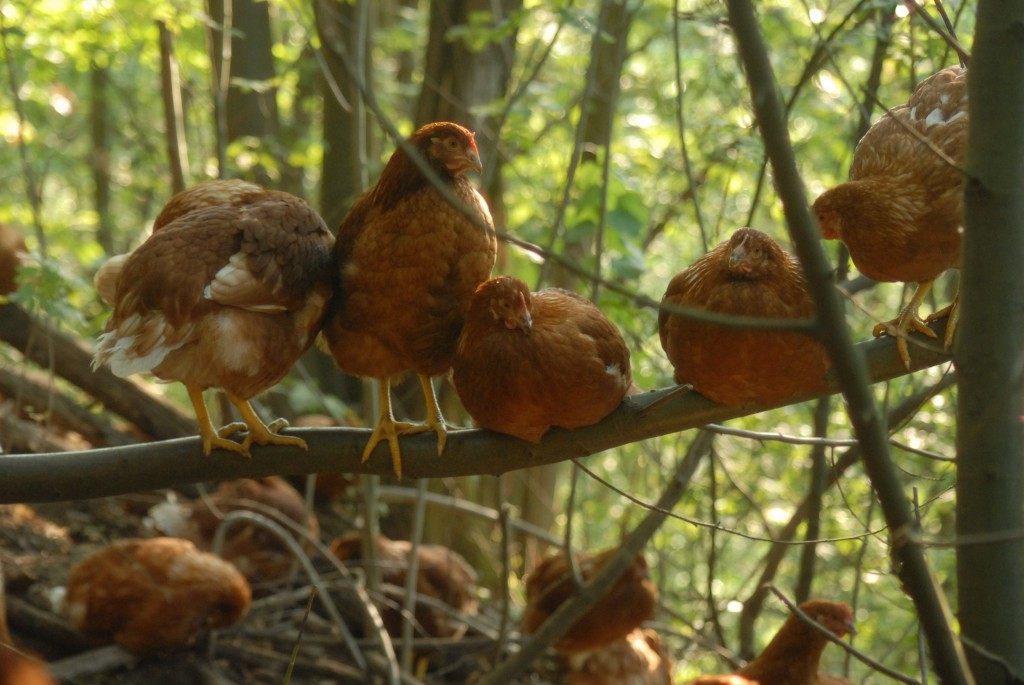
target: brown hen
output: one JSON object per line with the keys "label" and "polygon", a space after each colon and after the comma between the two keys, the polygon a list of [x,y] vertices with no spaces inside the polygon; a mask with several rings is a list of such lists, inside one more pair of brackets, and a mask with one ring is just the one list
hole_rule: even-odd
{"label": "brown hen", "polygon": [[31,654],[21,650],[15,645],[7,623],[5,587],[3,571],[0,567],[0,685],[56,685],[56,681],[49,673],[44,662]]}
{"label": "brown hen", "polygon": [[[149,239],[122,261],[98,275],[101,291],[108,295],[113,284],[114,311],[98,344],[93,365],[107,363],[119,377],[147,370],[162,379],[182,381],[195,408],[204,454],[217,447],[248,456],[251,443],[306,446],[302,439],[276,434],[287,423],[280,419],[267,426],[259,418],[247,400],[278,382],[313,341],[331,295],[330,249],[333,240],[322,219],[303,200],[283,192],[267,191],[240,181],[220,181],[197,186],[169,200]],[[205,388],[222,388],[245,422],[228,426],[218,433],[212,425],[203,400]],[[241,444],[227,438],[244,427],[248,431]]]}
{"label": "brown hen", "polygon": [[[824,192],[813,205],[824,238],[843,240],[855,265],[865,275],[878,281],[901,281],[918,283],[914,295],[895,320],[875,327],[875,336],[893,331],[903,363],[909,368],[906,335],[911,329],[934,338],[936,334],[918,318],[918,309],[938,275],[959,264],[964,179],[960,169],[965,161],[968,129],[967,90],[967,70],[955,65],[933,75],[918,86],[907,103],[888,112],[869,129],[856,148],[849,181]],[[950,347],[958,319],[958,293],[949,307],[932,315],[932,319],[949,314],[944,345]]]}
{"label": "brown hen", "polygon": [[453,364],[453,383],[467,411],[479,426],[535,442],[551,427],[575,428],[596,423],[615,410],[631,386],[630,354],[618,329],[589,301],[565,290],[549,289],[531,294],[524,282],[514,277],[504,276],[493,278],[480,285],[472,299]]}
{"label": "brown hen", "polygon": [[[809,336],[793,331],[759,330],[730,327],[670,313],[663,307],[659,315],[659,332],[662,346],[675,369],[675,382],[692,384],[695,390],[719,403],[735,406],[751,403],[776,404],[796,395],[824,390],[828,356],[821,344]],[[810,319],[815,312],[804,275],[796,259],[765,234],[750,228],[742,228],[672,279],[661,303],[705,310],[722,314],[783,319]]]}
{"label": "brown hen", "polygon": [[[307,507],[302,495],[280,476],[270,476],[259,479],[242,479],[224,482],[208,497],[183,505],[175,503],[161,503],[150,512],[163,533],[187,538],[206,551],[211,549],[214,537],[226,513],[238,510],[251,510],[273,521],[279,515],[297,524],[314,536],[319,536],[319,525],[316,517]],[[295,565],[295,557],[285,542],[262,526],[255,523],[235,521],[227,529],[219,555],[237,567],[252,584],[276,583],[286,579]],[[289,530],[302,543],[305,539]]]}
{"label": "brown hen", "polygon": [[[377,425],[362,454],[365,462],[381,440],[387,440],[396,475],[401,475],[400,435],[431,430],[438,434],[438,454],[443,451],[447,433],[430,378],[449,370],[471,296],[478,285],[488,277],[495,260],[496,240],[488,206],[464,174],[482,169],[473,133],[455,123],[435,122],[418,129],[408,141],[475,218],[475,222],[450,203],[426,179],[403,148],[395,149],[376,185],[359,198],[339,227],[335,251],[341,277],[337,304],[324,329],[324,337],[339,367],[347,373],[379,380],[380,412]],[[395,422],[391,406],[390,379],[412,370],[418,375],[426,400],[426,424]]]}
{"label": "brown hen", "polygon": [[23,235],[15,229],[5,224],[0,223],[0,296],[12,293],[17,289],[16,276],[22,262],[22,255],[28,251]]}
{"label": "brown hen", "polygon": [[230,626],[240,620],[248,611],[251,599],[251,590],[243,575],[231,564],[213,555],[199,550],[190,541],[165,537],[148,539],[130,539],[118,541],[86,558],[71,570],[67,586],[66,609],[68,617],[78,630],[99,640],[112,641],[135,653],[145,653],[187,647],[205,630]]}
{"label": "brown hen", "polygon": [[[834,676],[820,675],[818,671],[820,659],[828,640],[821,633],[794,614],[788,618],[759,656],[732,675],[722,676],[703,676],[692,681],[689,685],[818,685],[825,682],[836,682]],[[845,603],[822,600],[809,600],[798,607],[812,619],[840,638],[854,631],[852,610]]]}
{"label": "brown hen", "polygon": [[[453,608],[457,614],[476,615],[478,608],[478,601],[475,594],[477,578],[476,572],[461,555],[442,545],[420,544],[418,550],[416,589],[417,595],[435,599]],[[410,541],[392,540],[380,534],[377,539],[376,561],[380,568],[383,582],[404,589],[412,546]],[[441,609],[418,602],[414,614],[416,636],[458,638],[464,635],[468,626]],[[336,539],[330,545],[331,550],[343,563],[359,565],[365,563],[361,533],[352,533]],[[382,617],[387,631],[394,637],[400,636],[402,623],[401,607],[403,602],[401,594],[391,592],[381,608]]]}
{"label": "brown hen", "polygon": [[582,657],[581,663],[572,664],[566,680],[567,685],[671,685],[672,661],[665,653],[659,635],[652,630],[636,628],[624,638],[587,653]]}
{"label": "brown hen", "polygon": [[[583,652],[598,648],[625,637],[643,622],[652,618],[657,604],[657,592],[648,575],[648,568],[644,555],[638,554],[631,565],[616,581],[606,595],[602,597],[555,643],[554,648],[564,654]],[[521,620],[522,631],[529,633],[536,631],[559,606],[576,593],[569,566],[564,552],[559,552],[543,560],[526,578],[527,606]],[[588,581],[619,551],[616,547],[595,555],[582,552],[577,554],[577,564],[584,583]]]}

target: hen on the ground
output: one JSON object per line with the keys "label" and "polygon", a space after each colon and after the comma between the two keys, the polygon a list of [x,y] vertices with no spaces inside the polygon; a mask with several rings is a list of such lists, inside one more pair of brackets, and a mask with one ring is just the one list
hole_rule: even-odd
{"label": "hen on the ground", "polygon": [[507,276],[493,278],[480,285],[472,299],[453,364],[453,383],[466,409],[479,426],[535,442],[551,427],[575,428],[596,423],[613,411],[632,386],[629,351],[619,331],[590,301],[562,289],[547,289],[532,294],[521,280]]}
{"label": "hen on the ground", "polygon": [[[648,575],[648,568],[644,555],[638,554],[632,563],[615,582],[609,591],[594,604],[554,645],[555,650],[567,655],[583,653],[622,639],[645,621],[652,619],[657,605],[657,591]],[[563,603],[576,594],[570,567],[563,551],[543,559],[526,578],[527,606],[520,621],[523,632],[534,633]],[[577,553],[576,560],[582,580],[587,583],[618,551],[616,547],[597,554]]]}
{"label": "hen on the ground", "polygon": [[[878,281],[900,281],[917,283],[914,295],[895,320],[875,326],[875,336],[892,331],[903,363],[909,368],[910,360],[905,336],[912,330],[934,338],[935,334],[918,316],[918,310],[937,276],[959,264],[964,180],[961,168],[965,161],[968,131],[967,70],[956,65],[942,70],[920,83],[906,104],[890,110],[872,126],[857,145],[848,181],[826,191],[812,205],[824,238],[841,240],[847,247],[854,263],[863,274]],[[949,314],[944,343],[947,348],[951,345],[958,320],[959,293],[948,307],[932,314],[930,320]]]}
{"label": "hen on the ground", "polygon": [[659,635],[654,630],[638,628],[629,633],[626,637],[586,653],[581,663],[572,664],[566,678],[567,685],[672,685],[672,661],[665,652]]}
{"label": "hen on the ground", "polygon": [[663,298],[658,320],[661,344],[674,367],[676,383],[690,383],[696,391],[717,402],[734,406],[751,403],[773,404],[797,395],[824,390],[829,357],[819,341],[801,332],[733,327],[670,313],[665,305],[700,309],[720,314],[781,319],[812,319],[816,311],[802,270],[796,259],[765,234],[750,228],[742,228],[672,279]]}
{"label": "hen on the ground", "polygon": [[[692,681],[689,685],[816,685],[829,679],[836,683],[834,676],[819,674],[820,658],[829,640],[813,627],[794,614],[788,617],[785,622],[759,656],[733,674],[717,676],[703,676]],[[845,603],[822,600],[809,600],[798,607],[812,619],[840,638],[854,631],[852,610]]]}
{"label": "hen on the ground", "polygon": [[[96,274],[100,295],[114,303],[113,313],[98,343],[93,365],[107,364],[119,377],[147,371],[164,380],[183,382],[195,409],[205,455],[218,447],[248,456],[251,443],[307,446],[300,438],[276,434],[287,422],[262,423],[248,400],[278,382],[314,340],[333,290],[330,254],[333,239],[319,215],[298,197],[239,181],[216,181],[195,186],[169,200],[148,239],[130,254],[116,257]],[[222,388],[245,422],[226,426],[218,432],[213,426],[202,397],[206,388]],[[227,438],[242,428],[248,432],[241,444]]]}
{"label": "hen on the ground", "polygon": [[[456,614],[475,616],[479,605],[476,593],[477,573],[461,555],[442,545],[421,543],[418,547],[416,589],[417,596],[430,598],[451,607]],[[412,548],[411,541],[393,540],[381,535],[377,537],[376,560],[384,583],[404,589],[406,583]],[[414,614],[415,636],[457,639],[465,634],[468,626],[448,612],[423,602],[418,602]],[[350,565],[366,565],[368,556],[363,553],[362,533],[352,533],[336,539],[329,546],[338,559]],[[381,613],[386,628],[393,637],[401,636],[403,596],[387,593],[387,599],[382,602]]]}
{"label": "hen on the ground", "polygon": [[65,610],[72,624],[83,633],[100,640],[113,641],[134,653],[148,653],[187,647],[205,630],[230,626],[240,620],[248,611],[251,600],[250,586],[242,574],[231,564],[213,555],[199,550],[188,540],[164,537],[148,539],[129,539],[117,541],[86,558],[72,569],[68,580]]}
{"label": "hen on the ground", "polygon": [[[395,473],[401,475],[400,435],[429,431],[437,432],[439,454],[443,451],[447,433],[430,377],[449,371],[472,293],[489,275],[496,257],[496,239],[488,205],[464,174],[482,169],[473,133],[458,124],[437,121],[419,128],[408,140],[463,207],[453,206],[426,178],[403,147],[395,149],[376,184],[357,200],[339,226],[335,250],[340,286],[334,309],[324,327],[324,338],[339,367],[346,373],[378,380],[380,411],[376,427],[362,454],[366,461],[380,441],[387,440]],[[390,393],[391,379],[410,371],[417,373],[426,401],[426,423],[418,424],[394,421]]]}

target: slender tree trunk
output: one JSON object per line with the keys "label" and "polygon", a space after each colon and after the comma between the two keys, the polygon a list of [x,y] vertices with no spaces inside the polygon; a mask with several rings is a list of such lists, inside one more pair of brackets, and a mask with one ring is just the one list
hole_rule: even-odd
{"label": "slender tree trunk", "polygon": [[[257,146],[269,146],[269,152],[276,155],[279,148],[278,134],[279,122],[276,96],[277,90],[273,84],[275,69],[272,51],[273,41],[270,27],[269,2],[255,0],[209,0],[208,5],[210,15],[215,24],[212,31],[211,53],[215,83],[220,87],[227,85],[227,92],[223,102],[223,122],[226,126],[225,144],[249,136]],[[225,54],[222,50],[223,31],[226,21],[231,31],[230,59],[227,77],[223,74]],[[261,165],[257,165],[244,174],[263,184],[270,184],[272,180],[267,170]],[[286,162],[277,154],[281,166]]]}
{"label": "slender tree trunk", "polygon": [[111,190],[109,123],[107,106],[108,88],[110,74],[108,66],[94,61],[90,67],[91,97],[90,117],[93,149],[92,164],[95,209],[97,214],[96,239],[109,256],[115,252],[110,202]]}
{"label": "slender tree trunk", "polygon": [[960,545],[957,560],[960,623],[972,669],[978,683],[1010,682],[1005,667],[970,647],[975,643],[1005,661],[1018,677],[1024,676],[1024,543],[1018,534],[1024,527],[1024,388],[1021,381],[1024,350],[1024,281],[1020,276],[1024,253],[1024,133],[1024,47],[1020,28],[1024,23],[1024,6],[1014,1],[980,0],[969,85],[970,120],[962,261],[962,313],[956,359],[959,374],[958,431],[957,537],[996,536],[995,541]]}
{"label": "slender tree trunk", "polygon": [[184,110],[181,88],[179,66],[174,53],[173,36],[163,20],[157,21],[160,39],[162,90],[164,106],[165,138],[167,147],[172,189],[173,193],[181,192],[186,186],[189,178],[187,145],[185,133]]}

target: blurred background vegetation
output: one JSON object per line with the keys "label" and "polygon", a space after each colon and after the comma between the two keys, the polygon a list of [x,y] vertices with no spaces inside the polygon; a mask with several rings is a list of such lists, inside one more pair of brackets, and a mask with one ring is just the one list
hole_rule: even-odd
{"label": "blurred background vegetation", "polygon": [[[404,135],[430,119],[455,119],[476,130],[485,168],[481,182],[501,230],[554,251],[635,291],[659,300],[670,277],[740,226],[751,225],[785,241],[785,227],[752,117],[723,4],[688,0],[382,0],[371,2],[270,0],[32,1],[0,1],[4,44],[0,96],[0,220],[23,231],[33,252],[13,300],[64,331],[94,339],[109,313],[92,288],[91,276],[105,257],[137,246],[177,184],[218,177],[244,177],[303,196],[335,227],[358,191],[374,181],[395,144],[358,90],[360,80],[380,113]],[[890,569],[886,530],[860,465],[849,465],[837,486],[823,486],[823,475],[846,450],[718,434],[709,467],[701,469],[677,511],[646,550],[662,595],[659,617],[680,679],[725,670],[712,645],[749,656],[760,648],[786,614],[783,605],[758,589],[768,579],[792,595],[837,598],[856,605],[859,631],[853,644],[893,668],[912,674],[919,670],[917,617]],[[957,58],[912,8],[883,0],[765,0],[757,5],[788,110],[791,134],[810,197],[844,178],[869,112],[904,102],[916,83]],[[496,508],[511,502],[516,514],[561,536],[571,511],[574,545],[591,550],[613,545],[646,511],[581,473],[572,509],[567,506],[571,463],[528,472],[430,483],[430,488]],[[895,458],[917,495],[922,523],[930,540],[953,536],[955,388],[933,396],[894,430]],[[630,346],[636,383],[646,389],[671,385],[671,368],[658,345],[656,314],[512,246],[502,246],[496,272],[516,274],[532,285],[560,285],[592,297],[621,328]],[[262,399],[275,415],[327,414],[352,423],[366,415],[363,387],[312,351],[297,372]],[[617,487],[652,503],[694,436],[681,433],[630,445],[592,457],[586,464]],[[791,406],[734,421],[730,427],[798,436],[851,437],[840,400]],[[448,513],[428,517],[427,538],[462,550],[492,585],[499,573],[497,527],[476,523],[454,526]],[[849,323],[860,340],[896,312],[902,292],[899,283],[864,289],[849,300]],[[940,382],[950,369],[939,367],[874,387],[886,408]],[[956,597],[953,551],[932,548],[929,557],[951,602]],[[830,648],[826,669],[870,682],[879,677]],[[516,577],[546,548],[524,535],[513,548]],[[955,1],[946,5],[960,37],[973,32],[973,6]],[[386,531],[408,535],[406,509],[383,508]],[[449,384],[444,385],[446,416],[454,423],[469,425]],[[802,525],[787,527],[802,500],[821,505]],[[840,280],[849,277],[845,256],[831,246]],[[162,68],[161,30],[177,73]],[[5,348],[0,364],[28,364]],[[183,401],[177,383],[157,390]],[[930,304],[949,302],[948,283]],[[415,382],[407,405],[419,412]],[[233,39],[224,40],[226,3]]]}

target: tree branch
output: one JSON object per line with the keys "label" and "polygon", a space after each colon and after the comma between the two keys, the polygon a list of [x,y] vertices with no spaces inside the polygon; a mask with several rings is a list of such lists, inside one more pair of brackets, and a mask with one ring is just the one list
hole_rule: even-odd
{"label": "tree branch", "polygon": [[[343,428],[287,429],[286,433],[305,438],[309,451],[283,446],[254,447],[252,459],[219,452],[207,457],[202,454],[198,437],[138,445],[42,455],[12,455],[0,459],[0,503],[59,501],[108,496],[214,480],[334,471],[373,474],[390,474],[391,465],[381,445],[366,463],[360,462],[361,452],[371,432],[367,429]],[[409,478],[440,477],[480,474],[496,474],[586,456],[642,439],[673,433],[814,398],[811,394],[794,397],[777,405],[734,407],[719,405],[694,392],[680,392],[676,386],[627,397],[619,408],[598,424],[570,431],[553,428],[538,445],[484,430],[451,431],[444,454],[438,458],[434,435],[414,435],[402,439],[404,475]],[[907,374],[889,337],[858,344],[867,360],[872,381],[886,380]],[[949,361],[947,353],[928,347],[915,348],[911,367],[916,370]],[[838,392],[838,383],[830,376],[829,392]],[[934,328],[942,340],[944,321]]]}

